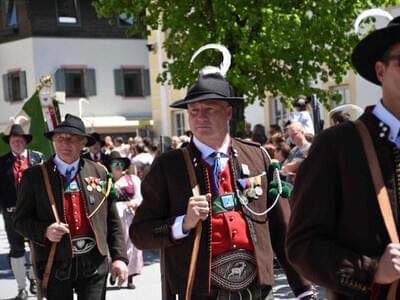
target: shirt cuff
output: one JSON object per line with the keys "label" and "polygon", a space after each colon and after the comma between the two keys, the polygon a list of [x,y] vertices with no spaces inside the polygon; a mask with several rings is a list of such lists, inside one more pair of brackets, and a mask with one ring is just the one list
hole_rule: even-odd
{"label": "shirt cuff", "polygon": [[185,215],[181,215],[181,216],[176,217],[173,225],[172,226],[172,235],[175,240],[181,239],[186,237],[189,235],[189,231],[188,233],[184,233],[183,230],[183,223]]}

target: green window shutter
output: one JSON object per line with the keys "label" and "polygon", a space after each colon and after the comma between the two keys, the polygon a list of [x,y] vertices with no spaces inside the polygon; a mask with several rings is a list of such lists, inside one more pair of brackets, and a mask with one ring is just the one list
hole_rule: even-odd
{"label": "green window shutter", "polygon": [[27,97],[27,90],[26,77],[26,73],[25,71],[21,71],[19,72],[20,86],[20,94],[22,99],[28,98]]}
{"label": "green window shutter", "polygon": [[66,91],[66,87],[65,72],[63,69],[57,69],[56,74],[55,72],[56,82],[56,91]]}
{"label": "green window shutter", "polygon": [[114,74],[115,90],[115,94],[118,95],[124,96],[125,95],[124,80],[124,74],[122,69],[114,69]]}
{"label": "green window shutter", "polygon": [[10,102],[9,88],[8,79],[8,74],[3,74],[3,87],[4,95],[4,99],[6,102]]}
{"label": "green window shutter", "polygon": [[88,96],[92,96],[96,95],[96,84],[95,69],[86,69],[86,89],[87,87],[86,94]]}
{"label": "green window shutter", "polygon": [[144,69],[143,73],[144,79],[144,95],[147,96],[151,95],[150,80],[150,78],[149,69]]}

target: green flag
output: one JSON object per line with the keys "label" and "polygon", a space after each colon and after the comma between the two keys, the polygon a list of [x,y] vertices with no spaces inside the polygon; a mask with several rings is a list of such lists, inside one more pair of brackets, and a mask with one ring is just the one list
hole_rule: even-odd
{"label": "green flag", "polygon": [[[16,119],[21,115],[26,116],[29,120],[30,124],[30,128],[29,132],[33,137],[31,142],[27,146],[27,148],[41,152],[46,155],[48,159],[54,152],[53,146],[50,140],[49,140],[43,135],[47,130],[47,126],[44,120],[43,112],[41,106],[38,92],[36,91],[30,99],[25,102],[20,113],[17,114]],[[10,151],[9,145],[5,143],[1,138],[0,141],[0,155],[3,155]],[[5,133],[0,133],[0,139],[4,134]]]}

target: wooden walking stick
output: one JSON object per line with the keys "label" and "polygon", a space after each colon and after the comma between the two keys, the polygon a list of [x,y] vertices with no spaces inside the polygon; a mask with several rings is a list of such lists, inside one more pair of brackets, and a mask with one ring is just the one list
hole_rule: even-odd
{"label": "wooden walking stick", "polygon": [[[42,287],[43,291],[42,295],[45,296],[47,295],[47,288],[50,274],[54,259],[55,252],[56,250],[57,242],[53,242],[51,246],[51,247],[48,259],[46,265],[43,277],[42,283]],[[45,184],[49,199],[50,204],[56,221],[59,225],[60,223],[60,218],[59,218],[55,202],[53,193],[51,187],[47,171],[44,164],[40,164],[41,167]]]}
{"label": "wooden walking stick", "polygon": [[[388,195],[387,190],[384,184],[381,169],[379,164],[374,146],[370,135],[366,126],[362,121],[358,120],[355,123],[355,124],[359,132],[364,148],[367,158],[370,171],[382,216],[391,241],[393,243],[399,243],[399,239]],[[392,300],[396,299],[396,294],[399,280],[397,280],[391,284],[387,296],[386,300]]]}
{"label": "wooden walking stick", "polygon": [[[190,264],[189,270],[188,279],[186,290],[185,300],[191,300],[192,291],[195,275],[197,261],[200,241],[202,229],[202,223],[203,222],[199,221],[196,226],[195,235],[192,254]],[[192,190],[193,196],[198,196],[200,195],[195,172],[190,156],[189,152],[187,148],[181,148],[184,156],[185,161],[189,175],[190,183]]]}

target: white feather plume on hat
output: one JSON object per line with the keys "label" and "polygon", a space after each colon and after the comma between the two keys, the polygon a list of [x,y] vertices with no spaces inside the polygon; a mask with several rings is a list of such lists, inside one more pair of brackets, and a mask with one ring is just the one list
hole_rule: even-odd
{"label": "white feather plume on hat", "polygon": [[390,22],[393,18],[393,17],[389,12],[378,8],[373,8],[375,9],[369,9],[364,11],[360,14],[358,16],[356,19],[354,26],[354,29],[356,33],[358,33],[360,28],[359,26],[362,20],[363,20],[369,17],[380,16],[387,18]]}
{"label": "white feather plume on hat", "polygon": [[219,67],[211,66],[206,66],[200,70],[200,74],[201,73],[205,75],[207,74],[220,73],[224,78],[230,67],[231,63],[231,55],[228,49],[224,46],[219,44],[212,43],[203,46],[198,49],[193,55],[190,61],[191,64],[194,60],[199,54],[205,50],[210,49],[214,49],[218,50],[222,53],[223,57],[223,61],[221,63]]}

